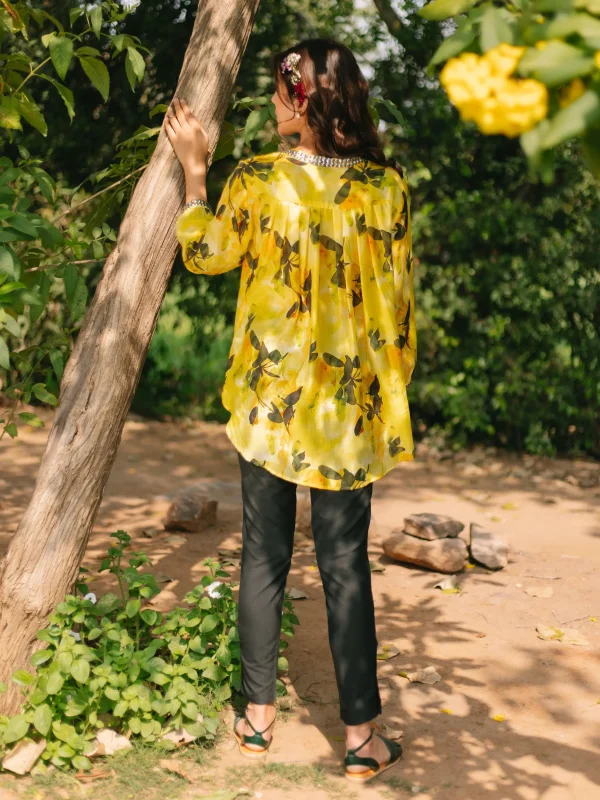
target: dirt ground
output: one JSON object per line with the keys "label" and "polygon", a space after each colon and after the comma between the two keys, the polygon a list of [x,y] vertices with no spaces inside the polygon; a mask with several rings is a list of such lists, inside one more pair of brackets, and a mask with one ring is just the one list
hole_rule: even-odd
{"label": "dirt ground", "polygon": [[[181,798],[202,797],[207,786],[220,787],[238,779],[257,797],[323,800],[333,796],[380,798],[411,796],[441,800],[600,800],[600,485],[600,463],[514,456],[481,450],[451,456],[417,445],[415,461],[403,463],[374,486],[370,557],[383,563],[386,571],[373,573],[379,642],[395,644],[400,654],[380,664],[384,724],[403,731],[404,760],[365,788],[356,789],[345,782],[339,769],[344,747],[332,665],[328,647],[324,598],[310,539],[299,535],[288,585],[304,590],[310,598],[294,603],[301,623],[289,649],[289,690],[295,706],[278,723],[266,770],[241,758],[231,737],[219,744],[218,757],[201,770],[201,781],[182,790]],[[201,561],[221,547],[241,544],[241,506],[235,485],[239,480],[237,457],[221,425],[206,423],[172,424],[129,417],[88,548],[85,566],[96,567],[106,547],[109,533],[120,528],[133,535],[133,549],[147,551],[157,571],[170,578],[159,598],[159,606],[169,607],[200,580],[205,570]],[[509,545],[509,567],[494,573],[479,567],[463,571],[461,594],[445,594],[435,587],[439,574],[394,563],[382,554],[381,542],[410,513],[427,511],[449,514],[468,525],[475,521],[504,536]],[[47,414],[45,430],[21,428],[18,440],[0,442],[0,554],[5,550],[31,495],[52,417]],[[218,526],[204,533],[144,537],[142,530],[160,526],[170,493],[191,483],[231,482],[228,501],[220,506]],[[538,639],[535,625],[557,626],[560,622],[586,636],[588,647]],[[434,665],[443,679],[434,685],[411,684],[398,672]],[[272,775],[290,773],[291,766],[308,768],[313,781],[296,787],[293,778],[273,786]],[[524,590],[541,586],[554,590],[551,598],[532,597]],[[13,796],[20,783],[14,781],[5,796]]]}

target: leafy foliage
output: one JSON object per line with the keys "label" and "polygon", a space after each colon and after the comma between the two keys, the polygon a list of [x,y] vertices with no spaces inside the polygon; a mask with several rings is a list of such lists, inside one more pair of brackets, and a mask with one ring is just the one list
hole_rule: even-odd
{"label": "leafy foliage", "polygon": [[[144,553],[134,551],[125,559],[130,536],[121,530],[111,535],[115,540],[98,570],[113,573],[119,588],[118,594],[108,592],[96,600],[88,591],[84,570],[77,587],[79,594],[67,596],[56,608],[47,627],[37,633],[44,646],[30,657],[37,674],[21,668],[11,678],[22,687],[26,698],[22,712],[10,718],[0,716],[0,752],[20,741],[46,739],[42,760],[60,768],[90,769],[96,731],[105,727],[169,748],[171,744],[160,737],[169,731],[184,729],[190,736],[209,741],[216,735],[219,708],[241,688],[241,666],[237,619],[237,606],[224,564],[210,558],[203,562],[210,572],[185,598],[186,605],[163,614],[152,608],[149,602],[160,592],[154,575],[141,571],[150,561]],[[286,596],[282,618],[282,636],[291,637],[298,622],[290,600]],[[288,665],[283,653],[289,642],[281,638],[278,671],[287,672]],[[279,691],[285,693],[285,686],[278,680]]]}

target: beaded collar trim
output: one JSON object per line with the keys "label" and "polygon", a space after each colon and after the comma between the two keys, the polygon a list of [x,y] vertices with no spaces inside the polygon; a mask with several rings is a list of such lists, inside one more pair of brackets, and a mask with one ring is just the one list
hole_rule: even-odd
{"label": "beaded collar trim", "polygon": [[287,156],[305,163],[331,167],[349,167],[357,165],[365,160],[362,156],[340,158],[309,154],[295,149],[289,149],[286,153]]}

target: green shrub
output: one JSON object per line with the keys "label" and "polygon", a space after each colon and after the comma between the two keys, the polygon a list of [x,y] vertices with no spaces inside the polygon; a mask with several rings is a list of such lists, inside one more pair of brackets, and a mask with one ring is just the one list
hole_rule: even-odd
{"label": "green shrub", "polygon": [[[219,723],[218,712],[241,686],[240,648],[237,627],[237,604],[224,565],[211,558],[203,562],[210,572],[185,598],[186,607],[178,607],[164,614],[145,604],[160,592],[154,576],[141,570],[150,561],[143,552],[131,552],[124,567],[125,551],[131,540],[128,534],[120,530],[111,535],[115,540],[99,569],[114,574],[120,594],[108,592],[95,601],[83,579],[77,585],[78,595],[69,595],[57,607],[47,627],[37,633],[45,646],[30,657],[37,674],[21,668],[11,678],[22,687],[26,698],[22,712],[12,717],[0,716],[0,753],[18,742],[43,737],[47,743],[41,759],[59,768],[89,769],[96,732],[104,726],[168,748],[174,746],[160,737],[166,732],[183,728],[191,735],[204,740],[213,740]],[[282,621],[282,635],[290,637],[298,620],[286,596]],[[287,671],[287,660],[281,655],[277,669]],[[286,639],[280,640],[280,654],[288,646]],[[278,691],[286,693],[282,681],[278,681]]]}

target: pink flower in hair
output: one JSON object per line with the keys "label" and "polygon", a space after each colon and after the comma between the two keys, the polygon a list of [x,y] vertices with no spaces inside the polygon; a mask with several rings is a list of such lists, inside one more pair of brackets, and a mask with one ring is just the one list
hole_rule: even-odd
{"label": "pink flower in hair", "polygon": [[298,66],[301,58],[300,54],[296,52],[291,52],[281,61],[281,72],[289,76],[293,88],[293,92],[299,103],[302,103],[307,96]]}

